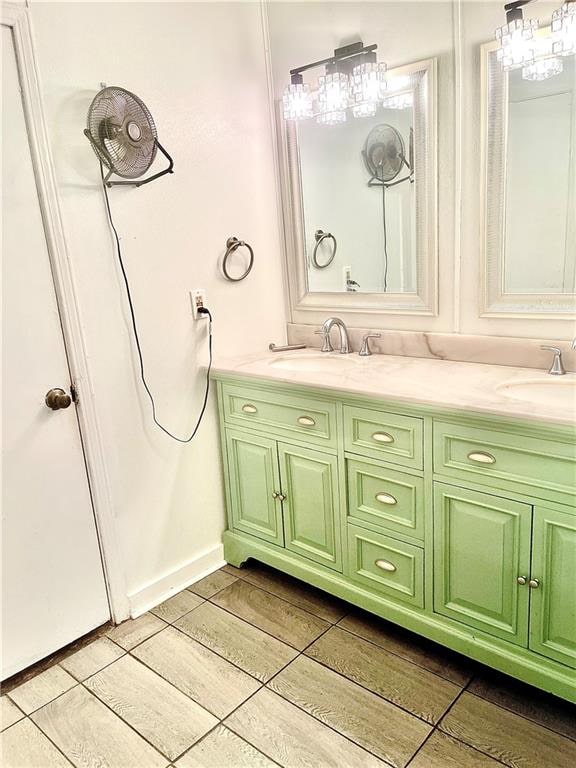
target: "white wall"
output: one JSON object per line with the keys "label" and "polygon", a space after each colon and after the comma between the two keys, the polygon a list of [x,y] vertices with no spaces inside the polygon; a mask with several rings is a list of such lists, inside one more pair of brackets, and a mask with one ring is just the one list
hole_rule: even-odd
{"label": "white wall", "polygon": [[[178,434],[185,434],[196,420],[203,394],[207,356],[206,325],[192,322],[187,291],[193,287],[205,287],[214,317],[214,351],[219,356],[264,348],[269,341],[283,341],[285,321],[272,143],[259,3],[31,3],[42,90],[65,228],[85,334],[95,400],[100,418],[108,471],[128,589],[135,612],[160,596],[159,592],[193,578],[197,556],[211,552],[201,567],[217,563],[224,524],[223,495],[214,397],[196,440],[188,446],[177,445],[152,426],[149,404],[139,382],[127,307],[103,203],[96,158],[83,134],[87,109],[101,82],[123,86],[141,96],[154,115],[160,138],[175,159],[175,174],[139,189],[112,189],[110,195],[131,282],[149,381],[156,396],[160,419]],[[256,256],[254,270],[244,283],[228,283],[220,276],[217,263],[231,234],[251,242]]]}

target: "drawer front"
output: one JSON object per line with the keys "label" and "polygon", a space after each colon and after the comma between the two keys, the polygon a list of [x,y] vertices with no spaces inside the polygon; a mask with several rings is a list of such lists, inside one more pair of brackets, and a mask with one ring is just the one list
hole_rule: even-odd
{"label": "drawer front", "polygon": [[397,464],[417,469],[423,469],[423,423],[422,419],[356,407],[344,406],[344,423],[345,449],[351,452],[385,460]]}
{"label": "drawer front", "polygon": [[417,607],[423,607],[424,555],[422,548],[376,533],[370,532],[353,525],[348,525],[348,576],[354,581],[374,591]]}
{"label": "drawer front", "polygon": [[348,514],[349,518],[363,521],[383,529],[420,540],[424,539],[424,505],[423,482],[421,478],[382,466],[356,460],[347,459],[348,494]]}
{"label": "drawer front", "polygon": [[336,447],[336,417],[335,404],[301,396],[225,384],[222,389],[224,417],[227,424],[243,427],[255,426],[257,429],[267,431],[276,436],[292,437],[328,447]]}
{"label": "drawer front", "polygon": [[541,495],[538,491],[546,490],[574,494],[576,477],[576,450],[574,444],[534,438],[529,436],[501,432],[445,422],[434,421],[434,471],[463,479],[468,478],[483,482],[483,478],[489,478],[490,483],[497,477],[505,482],[528,486],[535,495]]}

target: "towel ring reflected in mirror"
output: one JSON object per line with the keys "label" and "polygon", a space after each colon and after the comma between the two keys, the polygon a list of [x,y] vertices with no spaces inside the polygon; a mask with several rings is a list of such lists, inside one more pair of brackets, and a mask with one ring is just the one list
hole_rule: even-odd
{"label": "towel ring reflected in mirror", "polygon": [[[251,271],[254,263],[254,252],[252,248],[249,244],[234,237],[229,237],[226,243],[227,249],[224,256],[222,264],[222,271],[225,277],[230,281],[236,282],[244,280]],[[240,275],[236,277],[231,275],[228,269],[228,261],[231,255],[240,247],[247,247],[249,254],[249,263],[245,271]]]}
{"label": "towel ring reflected in mirror", "polygon": [[[312,255],[312,262],[314,267],[318,269],[323,269],[329,266],[334,259],[337,249],[337,242],[335,236],[320,229],[315,232],[315,244]],[[318,249],[321,243],[328,240],[332,240],[333,245],[331,253],[327,261],[323,263],[318,263]]]}

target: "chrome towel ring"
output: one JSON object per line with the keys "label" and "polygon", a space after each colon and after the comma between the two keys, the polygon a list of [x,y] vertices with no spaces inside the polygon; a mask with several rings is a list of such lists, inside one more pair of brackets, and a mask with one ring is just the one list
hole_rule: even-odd
{"label": "chrome towel ring", "polygon": [[[329,266],[334,259],[337,249],[337,241],[333,234],[319,229],[315,233],[315,237],[316,243],[313,250],[312,257],[312,264],[318,269],[323,269]],[[331,239],[333,243],[333,247],[332,252],[328,260],[322,264],[319,263],[317,257],[317,252],[320,245],[323,241],[328,239]]]}
{"label": "chrome towel ring", "polygon": [[[238,282],[244,280],[248,275],[252,269],[254,262],[254,253],[252,248],[249,244],[234,237],[229,237],[226,243],[227,249],[222,262],[222,270],[225,277],[230,281]],[[249,263],[244,273],[236,277],[229,274],[228,267],[228,259],[238,248],[243,246],[248,249],[250,257]]]}

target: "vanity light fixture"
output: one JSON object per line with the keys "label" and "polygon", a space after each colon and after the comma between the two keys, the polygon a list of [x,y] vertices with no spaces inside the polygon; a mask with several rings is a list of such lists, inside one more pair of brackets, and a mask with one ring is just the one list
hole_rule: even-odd
{"label": "vanity light fixture", "polygon": [[539,21],[535,19],[524,19],[522,8],[535,0],[514,0],[503,7],[506,12],[506,24],[496,30],[496,38],[500,45],[496,52],[497,58],[501,63],[503,72],[521,68],[523,80],[543,80],[561,73],[564,65],[559,57],[576,54],[576,0],[565,0],[562,6],[552,14],[551,34],[546,35],[539,31]]}
{"label": "vanity light fixture", "polygon": [[[290,71],[291,83],[286,88],[283,95],[283,113],[286,120],[306,119],[315,116],[319,124],[332,125],[345,122],[350,108],[354,117],[373,116],[384,98],[386,91],[386,65],[376,59],[376,45],[365,46],[360,41],[355,43],[335,49],[332,57],[295,68]],[[325,66],[325,73],[318,78],[318,88],[314,95],[311,91],[309,85],[304,83],[302,73],[309,69]]]}

